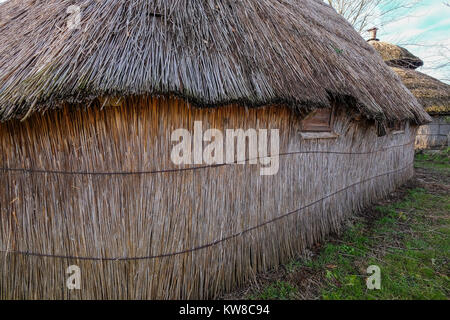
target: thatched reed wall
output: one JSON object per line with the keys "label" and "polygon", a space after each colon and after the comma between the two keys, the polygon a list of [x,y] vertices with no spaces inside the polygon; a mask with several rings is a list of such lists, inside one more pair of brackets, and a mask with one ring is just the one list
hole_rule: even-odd
{"label": "thatched reed wall", "polygon": [[427,75],[417,71],[408,69],[394,67],[393,69],[400,77],[405,85],[414,95],[431,116],[434,122],[420,126],[416,140],[416,149],[432,149],[441,148],[449,145],[450,133],[450,85],[447,84]]}
{"label": "thatched reed wall", "polygon": [[447,116],[443,115],[432,115],[433,122],[429,124],[421,126],[419,128],[416,139],[416,144],[415,142],[416,149],[438,149],[450,146],[450,115]]}
{"label": "thatched reed wall", "polygon": [[[367,121],[351,120],[344,108],[338,111],[334,127],[340,138],[328,140],[301,140],[299,132],[299,117],[287,108],[271,107],[253,109],[231,106],[208,110],[192,108],[181,100],[154,100],[129,102],[120,107],[63,110],[34,115],[24,122],[10,121],[0,125],[0,298],[92,299],[211,298],[242,284],[258,272],[275,266],[320,240],[329,232],[338,230],[343,219],[406,181],[413,175],[413,151],[416,128],[408,125],[404,134],[377,137],[375,126]],[[170,134],[176,128],[192,129],[194,120],[202,120],[205,128],[280,128],[280,171],[275,176],[260,176],[258,165],[229,165],[182,171],[170,162]],[[77,264],[81,269],[82,290],[68,290],[65,285],[67,277],[66,267]],[[153,172],[172,169],[176,171]]]}

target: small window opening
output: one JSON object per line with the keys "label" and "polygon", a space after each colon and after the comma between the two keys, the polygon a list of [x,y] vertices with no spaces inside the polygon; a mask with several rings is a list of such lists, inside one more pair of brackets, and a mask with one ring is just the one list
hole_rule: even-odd
{"label": "small window opening", "polygon": [[389,121],[387,125],[390,132],[394,134],[397,133],[402,133],[405,131],[406,123],[405,121]]}
{"label": "small window opening", "polygon": [[384,123],[377,121],[376,124],[377,136],[380,137],[386,136],[387,132],[387,129]]}
{"label": "small window opening", "polygon": [[302,131],[305,132],[331,132],[333,123],[333,111],[330,107],[326,109],[318,109],[312,112],[303,119],[301,123]]}
{"label": "small window opening", "polygon": [[328,108],[326,109],[318,109],[312,112],[305,117],[301,122],[301,135],[303,139],[333,139],[339,136],[333,131],[334,117],[334,108]]}

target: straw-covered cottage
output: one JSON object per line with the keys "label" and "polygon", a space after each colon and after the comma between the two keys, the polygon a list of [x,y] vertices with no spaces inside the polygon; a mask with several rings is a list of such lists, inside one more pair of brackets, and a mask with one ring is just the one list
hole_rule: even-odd
{"label": "straw-covered cottage", "polygon": [[[344,218],[405,182],[413,173],[414,139],[418,126],[429,121],[429,116],[372,47],[363,40],[345,20],[321,0],[254,0],[230,1],[154,0],[60,1],[10,0],[0,6],[0,263],[0,298],[137,298],[211,298],[242,284],[258,272],[275,266],[339,229]],[[178,147],[185,159],[174,161],[173,153]],[[220,158],[222,146],[236,152]],[[251,155],[258,143],[256,158]],[[238,138],[226,136],[234,131]]]}
{"label": "straw-covered cottage", "polygon": [[414,55],[406,49],[396,45],[379,41],[376,36],[376,29],[372,29],[375,33],[369,42],[380,54],[385,62],[399,75],[405,85],[414,95],[433,119],[432,123],[427,124],[420,127],[416,139],[416,149],[426,149],[441,148],[450,145],[450,85],[416,70],[424,64],[422,60]]}

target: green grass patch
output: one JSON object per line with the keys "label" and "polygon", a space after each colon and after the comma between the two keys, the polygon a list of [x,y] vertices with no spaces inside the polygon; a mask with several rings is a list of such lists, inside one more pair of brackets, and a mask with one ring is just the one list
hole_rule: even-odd
{"label": "green grass patch", "polygon": [[[450,286],[448,264],[450,248],[450,232],[448,222],[450,207],[450,196],[429,194],[425,189],[412,189],[404,200],[394,204],[376,208],[384,216],[377,220],[372,230],[362,232],[367,236],[362,236],[352,228],[345,233],[345,243],[338,245],[327,245],[325,250],[321,254],[320,260],[339,265],[333,272],[326,271],[328,280],[322,291],[322,298],[327,299],[448,299]],[[378,265],[381,270],[381,290],[368,290],[365,282],[367,277],[366,268],[371,265]],[[319,262],[317,268],[324,268]]]}
{"label": "green grass patch", "polygon": [[415,160],[415,168],[432,169],[443,173],[450,174],[450,147],[440,152],[436,152],[424,151],[416,155]]}
{"label": "green grass patch", "polygon": [[260,292],[250,297],[250,299],[255,300],[289,300],[296,299],[298,293],[298,289],[293,285],[288,282],[284,281],[276,281],[276,282],[268,285]]}
{"label": "green grass patch", "polygon": [[[414,188],[407,190],[406,196],[399,200],[375,207],[376,219],[370,221],[366,218],[357,218],[339,238],[325,244],[313,259],[295,259],[284,266],[283,281],[278,280],[268,284],[261,290],[255,292],[249,297],[255,299],[297,299],[300,288],[298,281],[292,281],[303,269],[308,270],[308,274],[320,274],[320,283],[317,298],[330,299],[450,299],[449,265],[450,255],[450,194],[432,189]],[[417,156],[416,166],[446,173],[450,172],[449,149],[440,154],[421,154]],[[366,284],[367,268],[372,265],[378,266],[381,271],[381,290],[369,290]]]}

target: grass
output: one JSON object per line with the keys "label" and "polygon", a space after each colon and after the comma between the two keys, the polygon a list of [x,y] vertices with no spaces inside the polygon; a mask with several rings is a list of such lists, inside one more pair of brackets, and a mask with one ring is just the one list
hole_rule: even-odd
{"label": "grass", "polygon": [[[334,237],[308,257],[298,258],[266,275],[262,276],[239,297],[246,299],[347,299],[450,299],[449,267],[450,249],[450,199],[448,182],[450,173],[449,149],[443,152],[435,154],[419,154],[416,160],[417,176],[414,181],[353,220],[342,234]],[[369,290],[366,284],[367,268],[372,265],[379,266],[381,273],[381,290]]]}
{"label": "grass", "polygon": [[430,169],[438,171],[442,173],[450,174],[450,168],[449,164],[450,160],[450,147],[445,150],[440,152],[433,153],[427,152],[422,152],[416,155],[415,163],[415,167],[418,168]]}
{"label": "grass", "polygon": [[[322,298],[327,299],[447,299],[449,295],[448,263],[450,248],[450,234],[448,226],[448,220],[450,209],[450,197],[430,194],[426,189],[416,188],[408,191],[407,197],[403,200],[387,206],[379,206],[375,209],[382,213],[382,217],[376,221],[372,230],[367,230],[363,225],[357,225],[351,228],[345,233],[343,243],[327,245],[318,262],[314,264],[314,268],[323,268],[324,263],[333,263],[340,266],[333,270],[327,270],[326,275],[328,280],[322,291]],[[382,279],[381,290],[368,290],[365,282],[366,274],[365,266],[376,265],[380,267]]]}
{"label": "grass", "polygon": [[260,292],[253,296],[248,297],[253,300],[255,299],[262,300],[290,300],[298,298],[298,288],[288,282],[284,281],[277,281],[272,283],[266,287]]}

